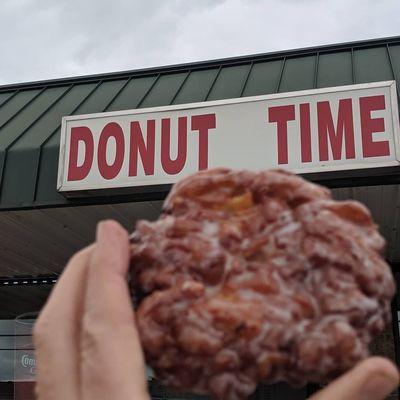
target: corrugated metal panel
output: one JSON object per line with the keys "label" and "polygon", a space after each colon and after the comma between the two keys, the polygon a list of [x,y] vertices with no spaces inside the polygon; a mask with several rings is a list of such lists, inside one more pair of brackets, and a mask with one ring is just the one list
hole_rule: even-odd
{"label": "corrugated metal panel", "polygon": [[274,60],[272,61],[255,63],[252,69],[243,92],[243,96],[248,96],[261,95],[275,93],[277,90],[284,61],[285,60]]}
{"label": "corrugated metal panel", "polygon": [[116,111],[121,110],[132,109],[137,108],[140,103],[144,97],[149,91],[154,84],[157,79],[157,76],[149,76],[151,77],[136,78],[129,81],[128,83],[110,105],[107,109],[107,111]]}
{"label": "corrugated metal panel", "polygon": [[[99,83],[94,87],[92,83],[93,92],[91,92],[87,98],[86,97],[79,107],[74,110],[73,114],[86,114],[107,111],[107,108],[112,101],[116,98],[123,89],[128,82],[128,79],[122,79],[124,80],[107,81]],[[75,102],[75,106],[76,104],[79,102]]]}
{"label": "corrugated metal panel", "polygon": [[127,72],[6,86],[0,88],[0,209],[50,205],[62,205],[71,203],[56,192],[56,180],[61,116],[67,115],[168,105],[273,93],[392,79],[400,77],[400,37],[393,38],[250,56]]}
{"label": "corrugated metal panel", "polygon": [[389,51],[397,79],[398,78],[400,77],[400,44],[398,45],[396,45],[388,46]]}
{"label": "corrugated metal panel", "polygon": [[390,61],[386,47],[377,47],[375,48],[354,50],[354,71],[356,83],[366,83],[370,82],[390,80],[394,79],[391,66]]}
{"label": "corrugated metal panel", "polygon": [[7,149],[11,145],[20,138],[27,133],[32,126],[43,117],[51,114],[51,109],[54,104],[72,88],[72,86],[63,86],[61,87],[49,88],[43,91],[28,104],[18,113],[1,129],[0,134],[1,138],[0,145],[1,150]]}
{"label": "corrugated metal panel", "polygon": [[397,84],[398,97],[400,98],[400,45],[396,45],[392,46],[388,45],[387,47],[389,56],[393,67],[393,71]]}
{"label": "corrugated metal panel", "polygon": [[176,94],[179,90],[187,77],[188,73],[178,73],[176,74],[167,74],[159,77],[159,78],[151,88],[139,104],[138,106],[143,108],[148,107],[153,107],[171,104]]}
{"label": "corrugated metal panel", "polygon": [[205,100],[210,89],[213,83],[217,76],[219,70],[215,68],[210,69],[195,71],[191,72],[191,73],[174,99],[173,104],[191,103],[196,102],[201,102]]}
{"label": "corrugated metal panel", "polygon": [[316,65],[317,60],[316,55],[311,56],[307,56],[287,59],[284,66],[282,77],[279,88],[279,92],[286,92],[302,90],[314,88]]}
{"label": "corrugated metal panel", "polygon": [[33,203],[37,202],[41,204],[44,200],[46,204],[57,204],[62,205],[67,203],[65,198],[57,192],[56,188],[59,150],[60,134],[59,129],[41,148],[41,155],[39,163],[36,186],[35,200]]}
{"label": "corrugated metal panel", "polygon": [[341,51],[343,52],[338,52],[323,54],[319,55],[317,82],[317,87],[319,88],[354,84],[353,83],[352,58],[351,51]]}
{"label": "corrugated metal panel", "polygon": [[6,101],[12,97],[14,93],[12,92],[3,92],[5,93],[0,93],[0,105],[4,104]]}
{"label": "corrugated metal panel", "polygon": [[[2,127],[15,116],[26,106],[40,93],[39,89],[35,90],[19,91],[6,102],[1,105],[0,116],[0,126]],[[9,93],[7,93],[7,98],[9,97]]]}
{"label": "corrugated metal panel", "polygon": [[235,98],[240,97],[244,81],[250,70],[251,63],[246,65],[242,65],[222,68],[217,77],[214,83],[206,100],[217,100],[229,98]]}

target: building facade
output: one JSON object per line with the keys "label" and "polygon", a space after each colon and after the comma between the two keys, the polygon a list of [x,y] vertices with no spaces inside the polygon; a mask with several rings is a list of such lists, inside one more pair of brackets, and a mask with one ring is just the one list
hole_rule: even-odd
{"label": "building facade", "polygon": [[[156,107],[176,106],[180,110],[188,109],[193,102],[202,105],[235,102],[238,98],[250,102],[258,96],[266,96],[267,100],[311,92],[320,93],[339,87],[369,86],[378,82],[388,82],[399,91],[400,71],[400,37],[286,51],[141,70],[4,86],[0,87],[0,333],[0,399],[28,399],[34,376],[35,363],[30,334],[35,314],[39,311],[67,261],[73,253],[93,240],[96,223],[105,218],[115,218],[131,231],[137,219],[154,220],[160,213],[162,201],[171,186],[168,181],[121,187],[100,188],[92,187],[73,193],[60,190],[58,179],[60,147],[63,118],[100,113],[111,116],[130,110],[161,110]],[[387,242],[386,256],[398,283],[400,256],[400,169],[395,153],[391,162],[352,167],[351,160],[345,168],[323,168],[298,172],[310,180],[332,187],[335,199],[357,199],[369,207]],[[398,295],[392,305],[393,324],[371,345],[372,352],[390,357],[399,364],[399,327],[400,299]],[[283,384],[260,386],[253,399],[304,399],[317,388],[311,386],[295,390]],[[152,379],[150,386],[152,397],[163,399],[201,397],[171,394]],[[398,112],[395,106],[391,111],[394,122],[393,135],[398,131]],[[247,133],[232,131],[232,135],[244,134],[251,138],[252,132],[250,127]],[[355,150],[360,145],[356,139]],[[392,138],[397,143],[397,135]]]}

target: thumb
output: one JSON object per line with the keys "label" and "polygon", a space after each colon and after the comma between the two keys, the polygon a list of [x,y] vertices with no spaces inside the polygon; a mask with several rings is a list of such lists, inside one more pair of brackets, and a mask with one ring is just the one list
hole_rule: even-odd
{"label": "thumb", "polygon": [[385,398],[394,390],[399,383],[399,373],[396,367],[387,359],[379,357],[372,357],[360,363],[350,371],[336,380],[313,396],[308,400],[381,400]]}

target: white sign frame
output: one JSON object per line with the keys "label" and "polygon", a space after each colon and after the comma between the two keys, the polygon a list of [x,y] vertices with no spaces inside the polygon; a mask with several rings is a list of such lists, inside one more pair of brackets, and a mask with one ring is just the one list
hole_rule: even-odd
{"label": "white sign frame", "polygon": [[293,97],[305,97],[318,94],[324,94],[353,91],[376,88],[389,88],[392,114],[391,112],[394,140],[394,152],[396,160],[387,161],[371,162],[367,164],[360,164],[354,163],[345,165],[323,166],[309,168],[305,167],[300,169],[291,169],[292,172],[304,174],[326,172],[335,172],[339,171],[367,169],[382,167],[391,167],[400,165],[400,129],[398,107],[398,100],[396,86],[396,81],[387,81],[332,87],[273,94],[202,102],[156,107],[89,114],[67,116],[62,118],[57,185],[57,190],[64,193],[82,191],[90,191],[100,189],[110,189],[112,190],[120,188],[151,186],[170,184],[163,178],[152,177],[151,184],[134,184],[121,182],[117,185],[113,186],[106,182],[103,184],[87,185],[83,188],[70,182],[67,186],[64,185],[65,169],[67,126],[70,122],[81,120],[119,117],[127,115],[142,115],[154,113],[171,111],[201,109],[207,107],[254,102],[269,100],[287,99]]}

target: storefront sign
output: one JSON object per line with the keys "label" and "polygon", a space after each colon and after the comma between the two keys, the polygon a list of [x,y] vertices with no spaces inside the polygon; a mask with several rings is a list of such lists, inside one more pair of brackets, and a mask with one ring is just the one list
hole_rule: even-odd
{"label": "storefront sign", "polygon": [[302,173],[368,168],[399,165],[400,153],[398,108],[395,82],[391,81],[261,96],[145,109],[67,117],[63,118],[62,127],[58,179],[58,189],[63,192],[122,187],[170,184],[191,173],[213,167],[226,167],[255,170],[278,167]]}

